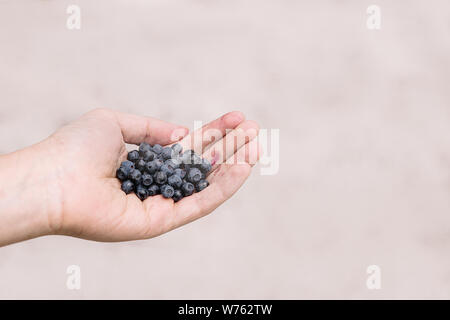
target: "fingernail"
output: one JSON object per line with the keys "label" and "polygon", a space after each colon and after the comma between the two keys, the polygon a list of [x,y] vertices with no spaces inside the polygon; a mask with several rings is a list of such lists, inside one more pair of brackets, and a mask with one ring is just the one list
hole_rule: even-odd
{"label": "fingernail", "polygon": [[233,111],[224,115],[223,118],[224,121],[234,124],[238,124],[244,120],[245,118],[242,112],[238,111]]}
{"label": "fingernail", "polygon": [[189,131],[187,128],[182,127],[175,129],[172,133],[171,137],[171,141],[174,142],[178,141],[186,136],[189,132]]}

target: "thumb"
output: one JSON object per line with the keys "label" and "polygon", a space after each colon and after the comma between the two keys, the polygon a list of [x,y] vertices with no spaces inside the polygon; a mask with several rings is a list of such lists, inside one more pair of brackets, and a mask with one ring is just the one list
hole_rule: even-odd
{"label": "thumb", "polygon": [[94,111],[96,113],[103,116],[110,117],[115,120],[121,129],[124,141],[131,144],[139,144],[142,142],[146,142],[150,144],[160,144],[165,145],[179,141],[189,133],[189,130],[185,127],[150,117],[130,114],[108,109],[99,109]]}

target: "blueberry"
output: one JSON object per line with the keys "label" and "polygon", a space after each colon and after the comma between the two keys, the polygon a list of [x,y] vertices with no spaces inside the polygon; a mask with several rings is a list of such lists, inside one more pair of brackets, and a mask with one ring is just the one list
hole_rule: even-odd
{"label": "blueberry", "polygon": [[135,169],[134,169],[130,172],[129,176],[130,180],[136,184],[139,184],[141,182],[142,176],[141,172],[139,170]]}
{"label": "blueberry", "polygon": [[170,159],[172,156],[172,148],[170,147],[164,147],[162,150],[161,155],[164,160]]}
{"label": "blueberry", "polygon": [[128,194],[132,192],[134,188],[134,185],[132,181],[128,180],[127,180],[122,183],[121,188],[126,194]]}
{"label": "blueberry", "polygon": [[182,180],[185,177],[186,173],[186,171],[185,170],[180,168],[176,168],[174,171],[174,175],[178,175]]}
{"label": "blueberry", "polygon": [[203,190],[204,189],[209,186],[209,182],[206,180],[200,180],[196,185],[196,191],[199,192]]}
{"label": "blueberry", "polygon": [[155,173],[154,178],[155,183],[159,184],[160,185],[165,184],[167,180],[167,176],[165,172],[159,171]]}
{"label": "blueberry", "polygon": [[142,142],[139,147],[139,151],[142,157],[145,151],[151,151],[152,149],[152,148],[148,143],[144,142]]}
{"label": "blueberry", "polygon": [[173,169],[175,169],[179,167],[179,162],[175,159],[169,159],[165,161],[164,164]]}
{"label": "blueberry", "polygon": [[145,170],[146,166],[146,162],[142,159],[141,159],[137,161],[136,164],[136,169],[137,169],[142,172]]}
{"label": "blueberry", "polygon": [[174,174],[169,177],[167,181],[168,183],[168,184],[177,189],[181,187],[182,183],[182,179],[177,175]]}
{"label": "blueberry", "polygon": [[136,195],[137,195],[139,199],[144,200],[148,197],[148,193],[147,190],[144,186],[140,185],[138,185],[136,189]]}
{"label": "blueberry", "polygon": [[159,194],[160,189],[158,185],[154,184],[152,184],[148,189],[148,195],[150,196],[154,196],[158,194]]}
{"label": "blueberry", "polygon": [[181,153],[182,151],[182,146],[179,144],[177,143],[171,146],[171,147],[173,151],[173,155],[177,155]]}
{"label": "blueberry", "polygon": [[159,160],[157,159],[146,163],[146,169],[150,174],[154,174],[157,170],[159,170],[162,164],[163,163]]}
{"label": "blueberry", "polygon": [[161,145],[157,144],[155,144],[152,148],[154,153],[159,154],[162,152],[163,147]]}
{"label": "blueberry", "polygon": [[198,165],[202,164],[202,158],[196,154],[194,152],[191,157],[191,164]]}
{"label": "blueberry", "polygon": [[202,161],[200,165],[198,167],[202,172],[206,174],[210,171],[212,167],[210,161],[206,159],[202,159]]}
{"label": "blueberry", "polygon": [[124,181],[128,178],[128,174],[130,170],[127,169],[123,167],[119,167],[116,172],[116,176],[120,181]]}
{"label": "blueberry", "polygon": [[197,168],[191,168],[188,173],[187,176],[187,180],[193,183],[196,183],[200,181],[202,177],[202,175],[201,171]]}
{"label": "blueberry", "polygon": [[130,152],[129,151],[127,159],[130,161],[136,162],[135,161],[139,160],[139,152],[136,150],[134,150]]}
{"label": "blueberry", "polygon": [[153,182],[153,178],[151,174],[145,173],[142,176],[142,184],[147,187],[151,185]]}
{"label": "blueberry", "polygon": [[174,194],[174,190],[172,186],[168,185],[163,185],[161,188],[161,194],[166,198],[171,198]]}
{"label": "blueberry", "polygon": [[164,164],[159,168],[160,172],[163,172],[168,176],[172,175],[174,171],[174,169],[173,169],[167,165],[165,164]]}
{"label": "blueberry", "polygon": [[129,161],[126,161],[122,162],[120,167],[116,172],[116,177],[123,181],[126,180],[126,179],[135,168],[135,164],[133,162]]}
{"label": "blueberry", "polygon": [[131,161],[130,161],[126,160],[128,161],[124,161],[121,163],[121,167],[125,168],[131,171],[131,169],[134,169],[135,168],[135,164]]}
{"label": "blueberry", "polygon": [[193,150],[186,150],[181,156],[181,160],[183,164],[188,165],[192,163],[191,159],[192,151]]}
{"label": "blueberry", "polygon": [[147,151],[144,151],[142,155],[144,161],[145,160],[146,162],[150,161],[154,160],[154,159],[156,155],[155,153],[149,150],[145,150]]}
{"label": "blueberry", "polygon": [[160,159],[156,159],[154,160],[157,166],[158,170],[160,170],[161,166],[165,163]]}
{"label": "blueberry", "polygon": [[195,189],[193,184],[189,182],[184,182],[181,188],[181,190],[183,194],[185,197],[189,196],[193,194]]}
{"label": "blueberry", "polygon": [[173,193],[172,199],[175,201],[173,202],[177,202],[183,198],[183,195],[181,191],[177,189],[178,190],[174,190],[174,195]]}

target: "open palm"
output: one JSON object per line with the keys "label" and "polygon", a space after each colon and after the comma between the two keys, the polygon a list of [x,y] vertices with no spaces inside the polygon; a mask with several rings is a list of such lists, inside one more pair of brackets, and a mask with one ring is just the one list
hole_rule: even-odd
{"label": "open palm", "polygon": [[[120,241],[150,238],[164,233],[201,217],[209,213],[234,194],[249,176],[252,166],[260,156],[256,137],[258,132],[258,125],[252,121],[246,121],[240,112],[231,112],[211,122],[196,132],[189,133],[186,128],[149,117],[141,117],[106,109],[97,109],[86,114],[78,120],[58,130],[50,139],[55,151],[55,169],[58,177],[57,181],[60,211],[52,219],[53,232],[99,241]],[[148,198],[143,202],[134,194],[126,195],[120,188],[120,182],[115,177],[116,170],[127,154],[125,143],[136,144],[143,142],[154,144],[168,145],[178,141],[186,149],[194,149],[212,162],[213,166],[207,178],[211,186],[176,203],[171,199],[165,199],[160,195]]]}

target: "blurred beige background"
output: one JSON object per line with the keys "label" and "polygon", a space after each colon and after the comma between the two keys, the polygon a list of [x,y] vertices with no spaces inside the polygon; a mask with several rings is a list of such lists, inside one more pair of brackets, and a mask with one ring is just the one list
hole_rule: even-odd
{"label": "blurred beige background", "polygon": [[[0,0],[0,153],[6,153],[36,142],[93,107],[105,106],[192,126],[194,120],[209,120],[232,109],[240,109],[264,128],[280,128],[280,173],[262,177],[257,166],[247,184],[232,199],[208,217],[152,240],[123,243],[99,243],[57,236],[47,237],[0,248],[0,298],[51,298],[68,299],[115,298],[160,299],[273,298],[277,299],[326,298],[450,298],[450,3],[446,0],[359,1],[201,0],[95,0],[48,1]],[[71,291],[66,288],[66,267],[73,264],[82,267],[81,291]],[[381,31],[371,31],[366,28],[366,8],[373,3],[382,9]],[[80,5],[83,23],[80,31],[69,31],[66,26],[68,4]],[[381,266],[381,290],[366,289],[366,267],[373,264]]]}

